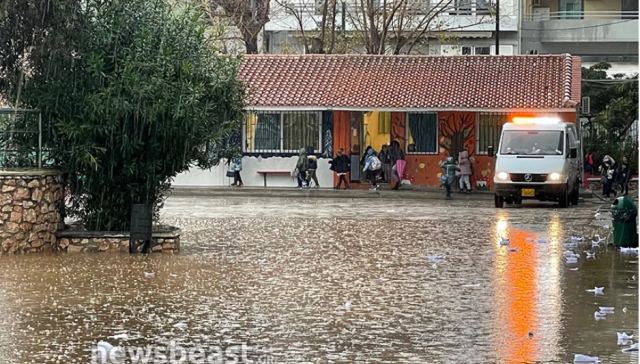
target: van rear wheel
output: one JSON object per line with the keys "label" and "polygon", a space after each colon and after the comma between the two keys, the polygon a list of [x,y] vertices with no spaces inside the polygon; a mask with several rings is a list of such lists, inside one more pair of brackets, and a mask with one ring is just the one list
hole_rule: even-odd
{"label": "van rear wheel", "polygon": [[503,208],[504,204],[504,198],[496,194],[495,196],[494,194],[494,199],[495,207],[498,208]]}

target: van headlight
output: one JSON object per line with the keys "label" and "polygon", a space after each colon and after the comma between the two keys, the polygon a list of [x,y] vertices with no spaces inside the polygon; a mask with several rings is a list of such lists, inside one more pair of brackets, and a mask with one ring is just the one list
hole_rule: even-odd
{"label": "van headlight", "polygon": [[561,177],[561,174],[556,172],[552,173],[550,173],[547,178],[547,180],[552,181],[560,181]]}
{"label": "van headlight", "polygon": [[496,174],[496,178],[501,181],[505,181],[509,180],[509,174],[505,172],[500,172]]}

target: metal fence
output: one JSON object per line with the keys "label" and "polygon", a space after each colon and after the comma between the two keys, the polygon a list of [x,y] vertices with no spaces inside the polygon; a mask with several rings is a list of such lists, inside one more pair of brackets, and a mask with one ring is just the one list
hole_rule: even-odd
{"label": "metal fence", "polygon": [[50,128],[44,127],[41,114],[38,110],[5,108],[0,108],[0,168],[27,168],[51,166],[53,162],[49,148],[45,147],[44,138],[45,134],[50,133]]}
{"label": "metal fence", "polygon": [[638,126],[639,128],[638,121],[636,119],[626,131],[625,135],[621,136],[615,135],[611,135],[611,132],[604,126],[594,122],[590,122],[585,118],[581,118],[582,134],[582,139],[588,141],[597,140],[603,138],[609,138],[614,137],[618,140],[621,140],[621,147],[628,148],[637,149],[638,143]]}

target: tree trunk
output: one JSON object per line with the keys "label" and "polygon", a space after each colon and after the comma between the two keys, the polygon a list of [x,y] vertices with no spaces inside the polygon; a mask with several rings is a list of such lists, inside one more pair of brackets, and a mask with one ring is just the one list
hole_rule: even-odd
{"label": "tree trunk", "polygon": [[257,35],[246,34],[246,35],[243,34],[244,41],[246,46],[246,53],[249,54],[257,54],[258,52],[258,44]]}

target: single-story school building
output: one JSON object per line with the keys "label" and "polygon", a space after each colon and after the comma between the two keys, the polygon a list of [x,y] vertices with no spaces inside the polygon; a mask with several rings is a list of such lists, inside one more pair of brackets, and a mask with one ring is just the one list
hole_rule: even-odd
{"label": "single-story school building", "polygon": [[[439,186],[439,162],[449,155],[457,156],[459,151],[468,150],[473,164],[473,187],[479,189],[491,188],[493,163],[487,152],[489,146],[497,147],[502,125],[514,116],[556,116],[565,121],[576,122],[578,105],[580,101],[581,65],[579,57],[564,55],[482,56],[301,55],[245,55],[240,70],[240,76],[247,86],[246,114],[242,127],[242,180],[248,186],[293,187],[297,185],[289,173],[294,169],[299,148],[311,146],[319,158],[318,176],[321,187],[331,187],[334,179],[328,162],[339,147],[353,160],[350,181],[357,182],[363,179],[359,162],[367,146],[371,146],[377,151],[394,140],[398,141],[406,154],[405,183],[430,186]],[[226,176],[227,164],[207,171],[193,169],[176,177],[176,186],[228,186],[231,180]]]}

